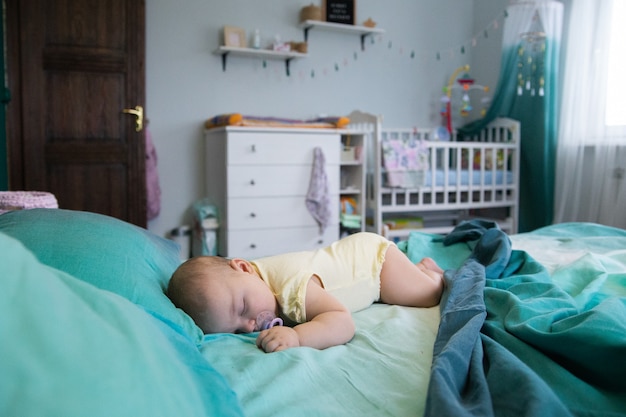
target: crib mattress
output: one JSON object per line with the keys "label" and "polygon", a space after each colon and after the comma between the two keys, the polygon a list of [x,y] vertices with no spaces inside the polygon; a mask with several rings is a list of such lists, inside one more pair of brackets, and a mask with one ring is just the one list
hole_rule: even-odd
{"label": "crib mattress", "polygon": [[482,172],[479,170],[470,170],[464,169],[459,171],[455,170],[448,170],[446,179],[446,171],[442,170],[435,170],[434,177],[432,170],[422,171],[385,171],[385,186],[390,187],[408,188],[431,187],[442,187],[447,186],[451,187],[464,186],[495,186],[510,185],[514,184],[514,176],[512,171],[496,170],[495,172],[491,170]]}

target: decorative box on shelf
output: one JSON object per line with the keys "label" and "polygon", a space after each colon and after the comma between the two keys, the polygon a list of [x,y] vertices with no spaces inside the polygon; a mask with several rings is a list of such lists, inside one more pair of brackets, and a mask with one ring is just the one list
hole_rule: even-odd
{"label": "decorative box on shelf", "polygon": [[362,160],[362,146],[343,146],[341,153],[341,163],[360,163]]}

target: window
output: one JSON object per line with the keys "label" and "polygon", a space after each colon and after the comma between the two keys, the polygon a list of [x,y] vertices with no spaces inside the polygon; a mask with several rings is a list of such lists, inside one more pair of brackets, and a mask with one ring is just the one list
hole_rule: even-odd
{"label": "window", "polygon": [[611,37],[609,49],[609,58],[607,99],[606,116],[605,122],[607,126],[622,126],[626,125],[626,79],[623,72],[626,68],[626,40],[626,26],[624,23],[626,20],[626,1],[619,0],[613,2],[613,9],[611,25]]}

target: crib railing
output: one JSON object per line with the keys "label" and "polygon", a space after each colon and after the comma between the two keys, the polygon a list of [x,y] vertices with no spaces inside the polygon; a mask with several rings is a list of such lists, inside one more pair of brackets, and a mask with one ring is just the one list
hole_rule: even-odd
{"label": "crib railing", "polygon": [[[369,154],[367,185],[367,205],[369,230],[392,237],[406,237],[411,230],[387,230],[385,224],[386,218],[402,215],[420,217],[426,214],[431,218],[446,218],[446,226],[429,227],[425,224],[421,231],[444,233],[451,230],[450,219],[453,224],[476,209],[504,209],[508,214],[506,218],[497,220],[508,233],[517,233],[519,186],[519,149],[520,123],[514,120],[504,118],[496,119],[476,134],[460,136],[454,131],[450,141],[429,140],[434,138],[433,128],[401,129],[382,128],[382,117],[354,111],[350,116],[352,122],[362,130],[372,131],[370,149],[376,151]],[[412,180],[403,186],[390,186],[383,163],[382,140],[410,138],[422,141],[428,150],[428,167],[416,176],[406,175]]]}
{"label": "crib railing", "polygon": [[[421,184],[396,187],[388,186],[388,182],[384,179],[388,173],[382,168],[383,181],[380,189],[381,205],[388,211],[403,211],[414,208],[433,210],[445,210],[451,208],[483,208],[500,206],[504,203],[509,203],[517,198],[517,143],[477,142],[437,142],[429,141],[424,143],[429,153],[429,166],[422,174]],[[396,131],[384,131],[383,137],[396,133]]]}

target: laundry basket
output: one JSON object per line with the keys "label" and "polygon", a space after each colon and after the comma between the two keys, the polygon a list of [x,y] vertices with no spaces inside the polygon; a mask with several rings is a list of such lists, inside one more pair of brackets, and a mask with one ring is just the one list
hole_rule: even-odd
{"label": "laundry basket", "polygon": [[55,196],[52,194],[47,192],[33,191],[0,191],[0,214],[10,211],[37,208],[58,208],[58,203]]}

